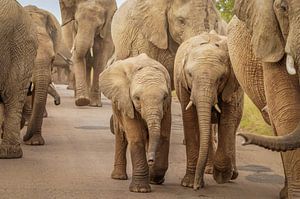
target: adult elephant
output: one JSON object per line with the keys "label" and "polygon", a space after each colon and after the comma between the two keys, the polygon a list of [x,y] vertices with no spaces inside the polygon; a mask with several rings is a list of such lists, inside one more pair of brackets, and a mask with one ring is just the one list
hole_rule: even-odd
{"label": "adult elephant", "polygon": [[[66,39],[68,46],[72,41],[72,49],[71,47],[73,65],[75,76],[75,104],[78,106],[84,106],[88,105],[93,106],[102,106],[101,101],[101,95],[99,87],[99,75],[103,70],[108,60],[113,53],[113,45],[111,37],[111,20],[117,8],[115,0],[60,0],[60,3],[62,15],[63,25],[68,25],[64,31],[66,32],[64,38],[69,37],[74,39]],[[93,74],[92,81],[91,80],[91,75]],[[93,68],[93,73],[91,72]]]}
{"label": "adult elephant", "polygon": [[242,116],[243,98],[243,92],[235,76],[231,66],[227,45],[227,38],[220,36],[213,32],[209,33],[204,33],[188,40],[179,47],[175,60],[174,71],[174,80],[177,95],[181,104],[187,152],[187,172],[184,177],[181,184],[187,187],[202,188],[204,185],[204,170],[206,165],[209,152],[210,141],[212,138],[211,128],[212,124],[218,124],[218,146],[214,160],[214,168],[213,172],[214,178],[218,183],[225,183],[232,179],[236,179],[238,175],[235,156],[235,142],[236,132]]}
{"label": "adult elephant", "polygon": [[0,51],[0,102],[4,108],[3,137],[0,147],[0,159],[7,158],[21,158],[23,154],[20,144],[20,130],[21,114],[25,101],[26,93],[30,83],[30,79],[32,75],[32,70],[37,50],[37,42],[35,29],[29,15],[24,10],[18,2],[14,0],[0,0],[0,46],[1,46]]}
{"label": "adult elephant", "polygon": [[[300,48],[299,35],[300,25],[299,21],[300,13],[300,2],[291,0],[267,0],[263,2],[259,0],[239,0],[235,2],[235,12],[237,16],[230,23],[228,30],[228,41],[229,51],[234,71],[238,80],[245,91],[251,98],[260,101],[265,100],[268,107],[268,112],[275,134],[281,137],[264,137],[247,134],[241,134],[246,140],[246,144],[254,143],[276,151],[285,151],[299,147],[299,130],[294,131],[292,134],[287,134],[294,130],[300,120],[300,89],[297,75],[293,76],[289,75],[286,69],[287,68],[289,72],[293,72],[294,61],[299,65]],[[285,187],[281,192],[281,198],[300,198],[300,149],[282,153],[282,157],[286,179]],[[248,93],[249,89],[254,86],[256,88],[264,88],[264,99],[256,93]],[[253,78],[253,71],[264,75],[260,78]],[[249,68],[249,70],[244,70],[244,68]]]}
{"label": "adult elephant", "polygon": [[44,145],[44,140],[42,136],[42,130],[43,116],[46,104],[47,98],[48,88],[52,80],[51,77],[51,69],[56,55],[63,46],[61,46],[61,40],[62,38],[60,25],[56,18],[50,13],[34,6],[27,6],[24,8],[30,15],[32,21],[37,29],[38,47],[37,55],[34,63],[32,79],[32,85],[31,92],[32,90],[33,99],[32,114],[29,121],[27,131],[23,139],[26,144],[33,145]]}
{"label": "adult elephant", "polygon": [[126,156],[127,142],[129,143],[133,169],[132,176],[132,181],[129,189],[133,192],[150,192],[151,190],[149,183],[156,184],[163,184],[165,175],[168,168],[168,159],[170,142],[171,122],[171,82],[167,70],[158,62],[150,58],[145,53],[138,56],[115,62],[100,75],[101,87],[104,95],[112,100],[114,117],[114,131],[116,136],[115,151],[115,163],[111,178],[124,180],[127,179],[126,166]]}
{"label": "adult elephant", "polygon": [[168,70],[171,78],[173,81],[173,71],[175,55],[179,45],[186,40],[203,32],[214,30],[218,33],[224,35],[226,32],[226,24],[221,18],[215,6],[214,0],[167,0],[169,1],[154,0],[150,1],[146,0],[127,0],[114,15],[112,23],[112,36],[115,47],[115,52],[114,59],[119,60],[125,59],[129,57],[144,53],[163,64]]}

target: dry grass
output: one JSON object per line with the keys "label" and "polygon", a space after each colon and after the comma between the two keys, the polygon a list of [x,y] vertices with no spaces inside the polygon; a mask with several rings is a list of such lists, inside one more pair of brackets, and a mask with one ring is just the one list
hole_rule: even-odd
{"label": "dry grass", "polygon": [[262,117],[260,112],[248,97],[248,96],[245,95],[244,102],[244,111],[242,120],[240,125],[241,129],[242,129],[248,132],[264,135],[273,135],[272,128],[268,125],[267,125]]}

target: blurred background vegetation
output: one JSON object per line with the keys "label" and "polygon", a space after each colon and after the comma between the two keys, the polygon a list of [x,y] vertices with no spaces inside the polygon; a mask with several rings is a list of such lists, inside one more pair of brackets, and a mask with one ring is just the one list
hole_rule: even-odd
{"label": "blurred background vegetation", "polygon": [[[240,128],[249,132],[266,135],[272,135],[272,128],[265,123],[260,113],[260,112],[248,97],[245,94],[245,98],[244,103],[245,103],[243,117],[240,126]],[[216,0],[216,4],[224,20],[228,22],[230,21],[233,15],[232,12],[233,12],[234,4],[234,0]]]}
{"label": "blurred background vegetation", "polygon": [[232,17],[232,13],[234,6],[234,0],[216,0],[216,3],[217,7],[221,13],[222,16],[225,21],[229,22]]}

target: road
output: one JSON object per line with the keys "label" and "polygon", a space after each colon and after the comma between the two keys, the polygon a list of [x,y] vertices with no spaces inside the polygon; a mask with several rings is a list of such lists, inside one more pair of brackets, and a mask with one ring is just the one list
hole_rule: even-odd
{"label": "road", "polygon": [[[185,171],[185,147],[182,143],[183,137],[182,123],[179,104],[175,98],[172,106],[173,118],[170,153],[170,164],[165,183],[159,186],[152,186],[152,192],[147,194],[130,193],[128,189],[130,181],[117,181],[110,178],[113,163],[114,151],[114,138],[109,129],[109,121],[111,113],[110,101],[103,98],[103,108],[86,107],[80,108],[74,105],[72,92],[65,89],[65,86],[59,86],[58,90],[62,97],[62,104],[58,106],[53,106],[53,100],[49,98],[47,106],[49,117],[44,120],[43,133],[47,145],[37,147],[23,146],[24,158],[16,160],[0,160],[0,199],[13,199],[24,198],[28,199],[77,198],[90,199],[88,198],[111,199],[176,199],[187,198],[192,199],[196,198],[211,199],[276,199],[284,182],[282,164],[278,153],[270,152],[254,146],[242,147],[240,137],[237,144],[237,157],[239,172],[238,179],[230,183],[218,185],[209,174],[205,176],[206,187],[198,191],[181,187],[180,183]],[[131,177],[131,163],[129,159],[128,174]]]}

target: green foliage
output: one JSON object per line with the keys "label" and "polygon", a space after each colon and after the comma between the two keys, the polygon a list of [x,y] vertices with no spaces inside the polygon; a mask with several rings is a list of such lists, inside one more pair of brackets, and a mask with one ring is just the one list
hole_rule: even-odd
{"label": "green foliage", "polygon": [[271,127],[266,124],[260,112],[257,108],[252,102],[249,98],[249,97],[245,95],[244,102],[244,108],[242,120],[240,124],[241,129],[246,130],[244,131],[249,132],[264,135],[273,135],[273,132]]}
{"label": "green foliage", "polygon": [[216,0],[216,5],[218,9],[221,13],[222,16],[225,21],[229,22],[231,19],[233,15],[234,1],[235,0]]}

